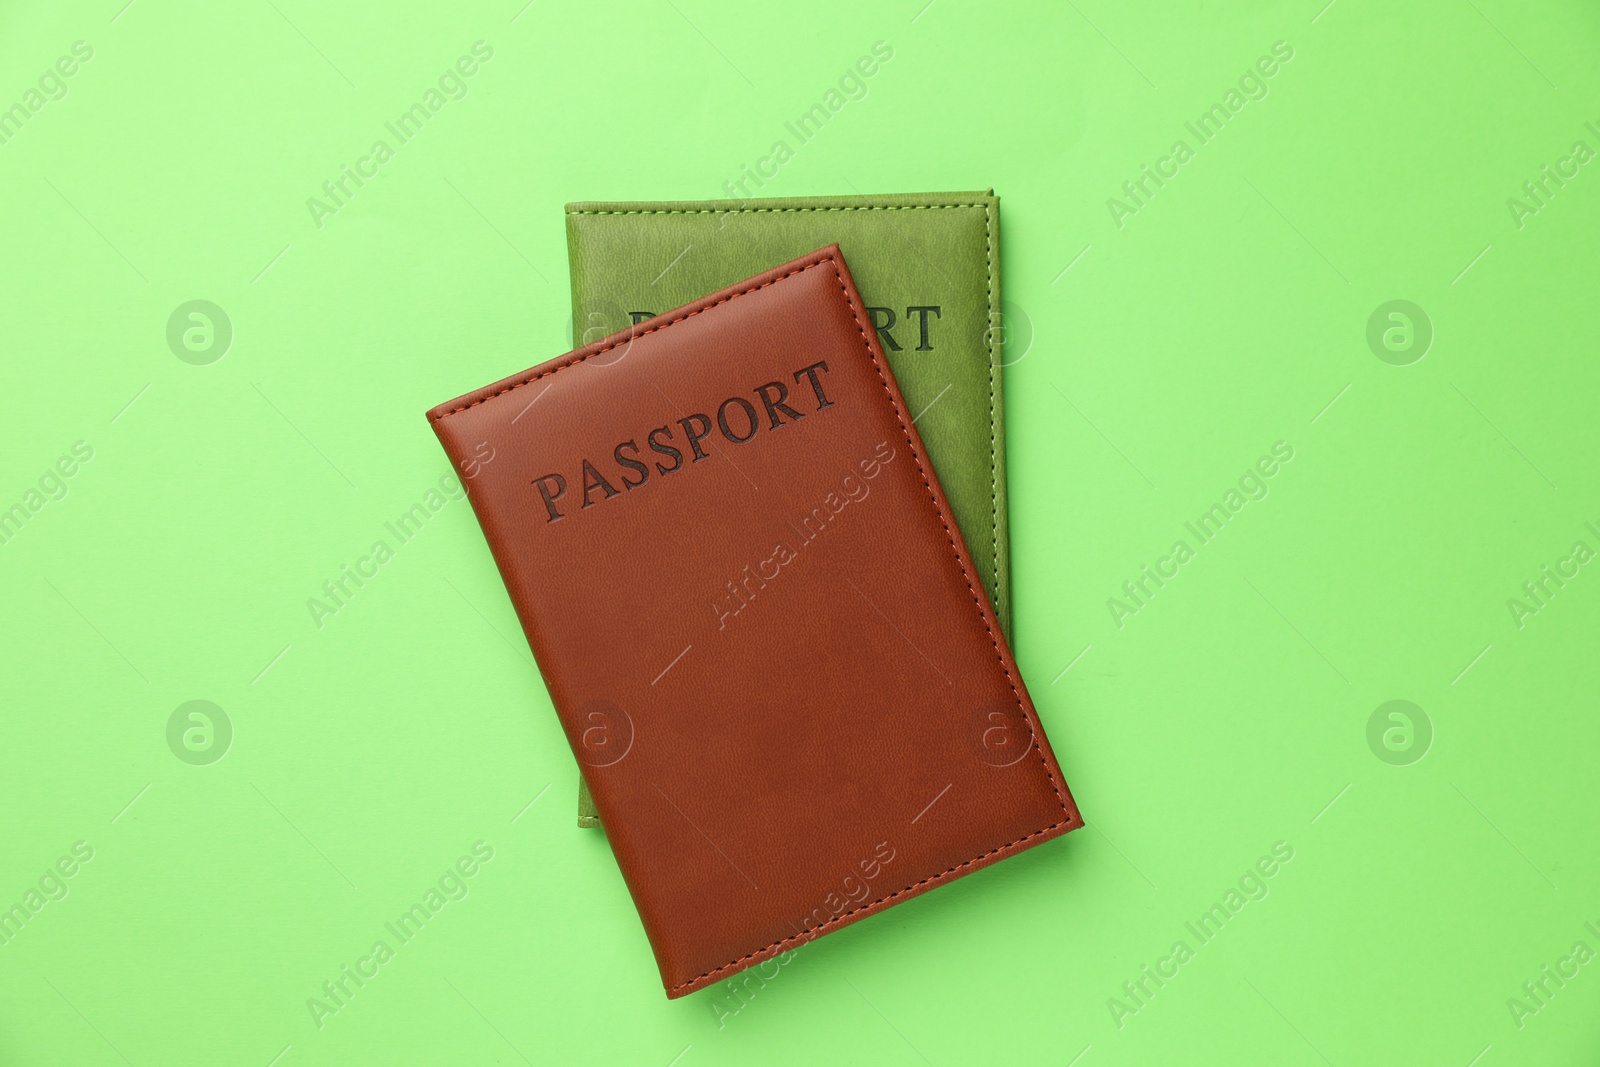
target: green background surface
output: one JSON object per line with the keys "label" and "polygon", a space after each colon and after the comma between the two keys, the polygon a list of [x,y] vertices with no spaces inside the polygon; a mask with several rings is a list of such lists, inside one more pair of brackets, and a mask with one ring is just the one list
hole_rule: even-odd
{"label": "green background surface", "polygon": [[[23,902],[78,841],[94,853],[0,950],[0,1064],[709,1063],[1470,1064],[1595,1062],[1600,1033],[1600,857],[1594,847],[1599,536],[1593,262],[1600,183],[1590,162],[1518,213],[1523,184],[1600,147],[1599,14],[1571,1],[1531,11],[1508,0],[1156,5],[824,1],[784,10],[708,0],[329,6],[289,0],[7,5],[0,14],[0,107],[22,102],[27,122],[0,146],[4,418],[0,434],[0,507],[28,513],[0,550],[3,605],[0,908]],[[574,766],[469,507],[452,499],[403,545],[386,528],[449,473],[423,409],[565,350],[569,329],[562,204],[573,199],[717,198],[881,39],[895,54],[761,190],[796,195],[994,187],[1001,196],[1016,653],[1089,828],[809,945],[743,1001],[721,986],[669,1004],[603,835],[573,827]],[[315,221],[307,205],[481,39],[494,54],[336,213]],[[320,1027],[307,1006],[481,840],[494,857]],[[1207,144],[1186,129],[1281,40],[1294,54]],[[1186,529],[1281,440],[1294,453],[1205,545]],[[174,310],[212,300],[232,324],[229,349],[195,353],[167,341]],[[1187,929],[1280,842],[1294,851],[1205,944]],[[394,558],[319,627],[306,603],[381,538]],[[168,744],[168,719],[196,698],[222,708],[232,736],[208,752]],[[1368,344],[1368,319],[1397,298],[1423,308],[1434,336],[1393,350]],[[1194,154],[1120,220],[1106,202],[1182,138]],[[1193,558],[1120,619],[1107,603],[1183,539]],[[78,40],[94,49],[55,100],[26,96]],[[1507,606],[1546,566],[1577,570],[1532,613]],[[1183,940],[1187,960],[1136,1000],[1125,989]],[[1369,742],[1369,719],[1389,700],[1414,701],[1411,718]],[[60,485],[44,474],[80,440],[93,456]]]}

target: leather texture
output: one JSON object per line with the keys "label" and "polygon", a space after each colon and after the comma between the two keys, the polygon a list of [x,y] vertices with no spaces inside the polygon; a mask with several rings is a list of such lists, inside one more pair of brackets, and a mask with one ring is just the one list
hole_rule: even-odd
{"label": "leather texture", "polygon": [[[1001,365],[999,238],[999,201],[992,192],[642,203],[574,203],[566,206],[575,344],[586,343],[623,329],[643,315],[682,305],[830,242],[841,246],[899,384],[1005,634],[1012,637]],[[578,824],[592,827],[600,824],[580,779]]]}
{"label": "leather texture", "polygon": [[837,245],[829,247],[432,410],[427,416],[454,464],[493,452],[468,482],[470,498],[600,814],[670,998],[679,997],[1083,824]]}

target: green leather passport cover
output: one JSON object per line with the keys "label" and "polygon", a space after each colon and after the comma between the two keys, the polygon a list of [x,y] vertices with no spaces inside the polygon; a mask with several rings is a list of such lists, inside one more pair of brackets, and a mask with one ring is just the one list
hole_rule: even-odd
{"label": "green leather passport cover", "polygon": [[[1010,636],[1007,518],[1001,366],[998,197],[986,192],[679,202],[573,203],[566,210],[575,346],[587,344],[831,243],[840,245],[1000,623]],[[587,791],[580,782],[579,825],[598,825]]]}

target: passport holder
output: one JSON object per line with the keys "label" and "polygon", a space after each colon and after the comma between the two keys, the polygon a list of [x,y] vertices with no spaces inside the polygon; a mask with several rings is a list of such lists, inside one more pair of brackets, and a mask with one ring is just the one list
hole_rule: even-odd
{"label": "passport holder", "polygon": [[575,755],[583,768],[669,997],[679,997],[1082,824],[969,553],[837,246],[831,246],[434,409],[427,415],[453,463],[492,453],[468,481],[469,495]]}
{"label": "passport holder", "polygon": [[[871,322],[906,400],[1003,631],[1011,636],[1001,354],[998,199],[990,192],[640,203],[573,203],[566,207],[576,345],[593,341],[831,243],[839,244],[857,281]],[[579,824],[599,825],[580,780]]]}

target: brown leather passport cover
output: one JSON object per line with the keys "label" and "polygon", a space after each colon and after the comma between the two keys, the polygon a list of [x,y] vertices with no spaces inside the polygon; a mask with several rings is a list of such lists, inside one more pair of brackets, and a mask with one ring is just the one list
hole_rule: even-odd
{"label": "brown leather passport cover", "polygon": [[670,998],[680,996],[1083,824],[837,246],[829,247],[429,411],[428,417],[451,459],[465,471],[474,508],[605,825]]}

